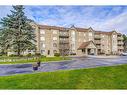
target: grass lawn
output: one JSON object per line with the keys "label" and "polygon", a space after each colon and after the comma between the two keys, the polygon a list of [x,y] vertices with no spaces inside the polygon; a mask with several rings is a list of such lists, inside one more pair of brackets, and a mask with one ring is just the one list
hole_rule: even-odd
{"label": "grass lawn", "polygon": [[[37,59],[33,58],[35,59],[28,59],[28,60],[24,58],[25,59],[21,58],[20,60],[20,57],[6,57],[8,58],[4,57],[7,59],[7,58],[10,59],[14,59],[12,60],[18,59],[15,61],[10,61],[4,62],[0,62],[0,64],[13,64],[26,63],[37,62]],[[45,58],[41,58],[41,62],[55,61],[61,61],[66,60],[70,60],[70,58],[66,57],[62,58],[64,57],[43,57]]]}
{"label": "grass lawn", "polygon": [[127,89],[127,65],[120,65],[118,66],[102,67],[86,69],[72,70],[67,70],[52,72],[46,72],[30,74],[23,74],[19,75],[9,76],[0,77],[0,89]]}

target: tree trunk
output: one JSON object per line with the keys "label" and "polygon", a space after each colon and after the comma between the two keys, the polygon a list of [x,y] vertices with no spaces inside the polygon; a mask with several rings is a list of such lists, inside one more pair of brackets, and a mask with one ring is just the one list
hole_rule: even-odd
{"label": "tree trunk", "polygon": [[20,56],[20,49],[18,49],[18,56]]}
{"label": "tree trunk", "polygon": [[20,43],[18,43],[18,52],[17,50],[18,55],[19,57],[21,53],[20,52]]}

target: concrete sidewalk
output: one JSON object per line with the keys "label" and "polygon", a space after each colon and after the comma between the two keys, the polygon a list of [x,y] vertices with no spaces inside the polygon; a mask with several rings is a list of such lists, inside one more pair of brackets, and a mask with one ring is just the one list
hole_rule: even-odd
{"label": "concrete sidewalk", "polygon": [[121,56],[113,55],[108,56],[104,55],[97,56],[93,55],[89,55],[86,57],[95,58],[119,58]]}

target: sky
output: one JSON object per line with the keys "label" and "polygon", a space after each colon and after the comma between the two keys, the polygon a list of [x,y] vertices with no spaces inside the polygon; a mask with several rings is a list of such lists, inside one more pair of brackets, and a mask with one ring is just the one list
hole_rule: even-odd
{"label": "sky", "polygon": [[[107,31],[107,32],[115,30],[122,33],[127,34],[127,6],[84,6],[86,5],[82,6],[62,6],[43,6],[45,5],[41,6],[36,5],[32,6],[24,6],[25,8],[24,12],[27,17],[33,20],[37,23],[40,24],[57,26],[70,27],[72,26],[70,25],[74,25],[77,27],[87,28],[92,27],[94,30]],[[2,6],[1,4],[0,9],[0,19],[6,16],[6,15],[11,13],[10,10],[12,10],[12,6]]]}

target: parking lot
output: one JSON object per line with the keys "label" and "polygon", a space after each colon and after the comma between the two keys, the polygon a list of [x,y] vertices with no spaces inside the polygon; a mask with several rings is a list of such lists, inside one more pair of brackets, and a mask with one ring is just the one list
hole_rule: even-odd
{"label": "parking lot", "polygon": [[[106,58],[100,57],[95,57],[89,56],[91,57],[75,57],[71,59],[73,60],[58,62],[54,62],[42,63],[37,72],[47,72],[59,70],[75,69],[88,68],[93,68],[101,66],[110,66],[123,64],[127,64],[127,56],[120,56],[107,58],[105,57]],[[15,74],[30,73],[34,73],[32,69],[32,64],[16,64],[14,65],[0,65],[0,76],[12,75]]]}

